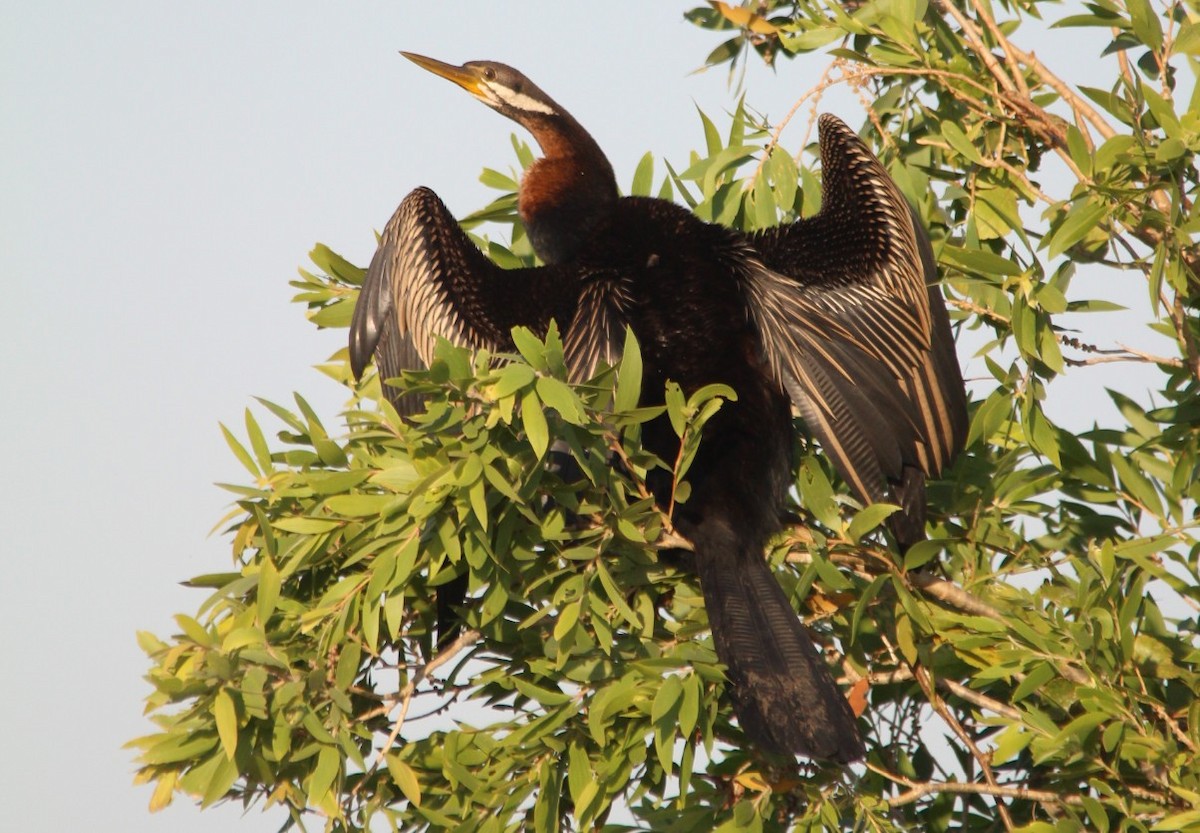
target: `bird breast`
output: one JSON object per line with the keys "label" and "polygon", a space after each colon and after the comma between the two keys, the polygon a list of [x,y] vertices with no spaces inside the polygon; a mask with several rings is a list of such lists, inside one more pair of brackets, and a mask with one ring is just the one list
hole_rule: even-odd
{"label": "bird breast", "polygon": [[538,159],[524,174],[519,192],[518,211],[536,253],[545,263],[558,263],[569,259],[577,253],[615,202],[617,196],[607,178],[597,174],[594,168],[572,155]]}

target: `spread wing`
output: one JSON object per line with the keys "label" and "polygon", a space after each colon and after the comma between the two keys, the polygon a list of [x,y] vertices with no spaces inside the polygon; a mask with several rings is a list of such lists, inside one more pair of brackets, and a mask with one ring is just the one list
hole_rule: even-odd
{"label": "spread wing", "polygon": [[[624,322],[620,317],[619,296],[613,294],[620,281],[605,275],[589,276],[566,264],[507,270],[496,265],[474,245],[439,198],[430,189],[418,188],[406,197],[386,225],[369,268],[351,321],[349,349],[352,372],[359,379],[373,357],[384,380],[398,376],[404,370],[428,366],[438,337],[471,349],[512,350],[511,329],[519,324],[544,335],[552,318],[564,325],[564,348],[573,379],[587,379],[602,361],[614,362],[622,343]],[[418,398],[384,386],[389,399],[402,415],[411,415],[421,408]]]}
{"label": "spread wing", "polygon": [[[819,119],[823,175],[822,210],[813,217],[751,237],[758,259],[751,259],[746,286],[750,309],[761,334],[766,361],[844,477],[861,498],[872,501],[895,500],[905,511],[892,524],[899,538],[924,537],[924,476],[936,476],[961,448],[966,434],[965,394],[944,303],[936,287],[936,266],[927,233],[889,175],[855,133],[833,116]],[[896,524],[911,527],[902,535]]]}

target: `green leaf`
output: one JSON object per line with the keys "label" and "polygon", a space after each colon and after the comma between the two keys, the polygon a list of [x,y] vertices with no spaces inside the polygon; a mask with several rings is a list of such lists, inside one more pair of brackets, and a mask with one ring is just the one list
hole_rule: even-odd
{"label": "green leaf", "polygon": [[322,746],[319,753],[317,763],[313,770],[307,785],[308,806],[316,806],[322,803],[329,792],[340,770],[341,764],[341,756],[337,748],[332,746]]}
{"label": "green leaf", "polygon": [[386,765],[394,783],[398,786],[404,795],[413,806],[421,807],[421,788],[415,771],[394,753],[388,753],[385,757]]}
{"label": "green leaf", "polygon": [[1147,85],[1142,85],[1141,91],[1148,107],[1166,136],[1178,139],[1184,134],[1184,130],[1175,112],[1172,104]]}
{"label": "green leaf", "polygon": [[1060,676],[1058,671],[1051,663],[1043,662],[1038,664],[1030,671],[1026,673],[1025,677],[1014,691],[1011,697],[1011,702],[1016,703],[1024,699],[1034,692],[1041,690],[1044,685]]}
{"label": "green leaf", "polygon": [[490,168],[485,167],[482,171],[479,177],[479,182],[489,188],[505,192],[516,192],[519,187],[519,183],[510,176]]}
{"label": "green leaf", "polygon": [[537,378],[536,387],[538,396],[545,405],[555,409],[566,422],[579,426],[585,425],[586,417],[584,406],[578,395],[565,383],[552,377],[544,377]]}
{"label": "green leaf", "polygon": [[827,477],[813,457],[805,457],[801,463],[798,482],[802,505],[829,529],[840,529],[842,524],[839,510],[833,499],[833,489]]}
{"label": "green leaf", "polygon": [[227,757],[232,760],[236,754],[238,743],[238,723],[235,704],[227,689],[221,688],[216,694],[212,708],[212,712],[222,747]]}
{"label": "green leaf", "polygon": [[1158,15],[1149,0],[1126,0],[1126,8],[1128,9],[1133,30],[1140,40],[1154,50],[1161,50],[1163,43],[1163,29]]}
{"label": "green leaf", "polygon": [[654,159],[652,153],[647,152],[640,160],[635,170],[630,193],[636,196],[649,196],[653,187],[653,177]]}
{"label": "green leaf", "polygon": [[992,762],[997,765],[1011,761],[1021,752],[1026,749],[1034,738],[1033,734],[1027,731],[1019,723],[1007,727],[994,740],[995,747],[992,753]]}
{"label": "green leaf", "polygon": [[1071,124],[1066,127],[1069,153],[1073,162],[1086,175],[1092,175],[1094,159],[1086,141],[1082,133],[1077,126]]}
{"label": "green leaf", "polygon": [[1171,814],[1165,817],[1151,826],[1149,831],[1191,831],[1200,827],[1200,809],[1193,809]]}
{"label": "green leaf", "polygon": [[272,525],[279,530],[305,535],[316,535],[331,531],[341,526],[342,522],[334,520],[305,517],[286,517],[274,521]]}
{"label": "green leaf", "polygon": [[756,179],[753,190],[753,199],[755,214],[755,228],[767,228],[775,224],[777,219],[777,210],[773,192],[767,177],[767,172],[765,167]]}
{"label": "green leaf", "polygon": [[878,527],[885,519],[900,509],[897,505],[884,503],[873,503],[860,510],[850,522],[847,529],[846,534],[850,541],[856,543],[865,535]]}
{"label": "green leaf", "polygon": [[490,518],[487,505],[485,483],[485,479],[481,478],[472,483],[469,489],[469,500],[473,514],[484,531],[488,530]]}
{"label": "green leaf", "polygon": [[616,609],[618,613],[632,628],[639,629],[644,625],[626,601],[622,592],[617,586],[604,562],[603,557],[595,560],[597,573],[607,597]]}
{"label": "green leaf", "polygon": [[349,643],[338,658],[335,674],[335,684],[342,690],[348,689],[353,683],[358,673],[362,650],[358,643]]}
{"label": "green leaf", "polygon": [[976,193],[976,199],[973,205],[973,218],[976,223],[978,236],[982,240],[989,240],[1006,237],[1011,230],[1021,235],[1023,228],[1017,209],[1015,190],[995,188],[981,188]]}
{"label": "green leaf", "polygon": [[1053,748],[1060,747],[1069,740],[1073,740],[1078,744],[1082,744],[1086,739],[1099,726],[1112,718],[1103,712],[1093,712],[1081,715],[1072,720],[1050,741],[1049,746]]}
{"label": "green leaf", "polygon": [[969,162],[976,164],[981,162],[982,158],[974,144],[957,124],[951,121],[941,122],[940,128],[942,136],[950,146]]}
{"label": "green leaf", "polygon": [[702,110],[697,107],[697,112],[701,120],[705,137],[707,154],[710,157],[718,153],[724,147],[719,132],[715,126]]}
{"label": "green leaf", "polygon": [[697,724],[699,714],[701,690],[701,679],[694,673],[682,679],[683,694],[680,706],[678,718],[681,735],[685,738],[690,738]]}
{"label": "green leaf", "polygon": [[216,759],[216,763],[211,772],[211,776],[203,792],[201,800],[201,807],[207,807],[224,798],[238,777],[238,767],[234,761],[224,756],[220,756]]}
{"label": "green leaf", "polygon": [[627,326],[615,396],[614,410],[620,412],[629,411],[637,407],[641,395],[642,381],[642,360],[639,346],[631,329]]}
{"label": "green leaf", "polygon": [[539,459],[545,455],[549,445],[549,436],[548,425],[539,400],[534,391],[530,391],[521,396],[521,413],[522,425],[527,438],[536,455]]}
{"label": "green leaf", "polygon": [[1200,24],[1184,20],[1173,44],[1173,49],[1177,53],[1200,57]]}
{"label": "green leaf", "polygon": [[844,37],[844,31],[835,26],[821,26],[823,27],[809,29],[793,36],[785,33],[783,37],[783,44],[790,52],[810,52],[821,48],[834,41]]}
{"label": "green leaf", "polygon": [[562,641],[578,623],[582,605],[582,600],[565,605],[555,624],[553,631],[553,636],[556,641]]}
{"label": "green leaf", "polygon": [[1149,478],[1124,455],[1118,454],[1113,457],[1112,462],[1122,485],[1139,507],[1143,507],[1154,516],[1161,517],[1163,513],[1161,501],[1158,492]]}
{"label": "green leaf", "polygon": [[561,780],[559,776],[557,763],[546,757],[542,762],[538,772],[538,786],[534,811],[533,830],[557,833],[559,826],[559,810],[561,791]]}
{"label": "green leaf", "polygon": [[916,664],[918,657],[918,651],[915,640],[912,620],[907,615],[901,614],[896,617],[895,633],[898,646],[906,661],[911,665]]}
{"label": "green leaf", "polygon": [[536,378],[535,372],[528,364],[514,363],[501,368],[497,375],[497,380],[490,390],[491,395],[498,399],[510,396],[532,384]]}
{"label": "green leaf", "polygon": [[651,711],[651,721],[657,723],[669,714],[672,714],[680,703],[683,692],[682,680],[676,675],[667,675],[659,687],[654,698]]}
{"label": "green leaf", "polygon": [[572,701],[572,697],[557,689],[553,690],[539,686],[519,676],[513,676],[510,681],[522,694],[544,707],[549,708],[566,704]]}
{"label": "green leaf", "polygon": [[857,602],[853,607],[850,629],[850,639],[852,644],[857,638],[860,624],[865,613],[871,608],[871,604],[884,584],[892,581],[889,575],[881,575],[874,578],[868,586],[861,593]]}
{"label": "green leaf", "polygon": [[256,614],[260,626],[265,627],[275,609],[280,594],[281,582],[278,570],[270,558],[264,558],[260,566],[257,592],[256,597]]}
{"label": "green leaf", "polygon": [[545,344],[526,327],[514,327],[511,333],[514,343],[523,358],[535,370],[544,372],[548,371]]}
{"label": "green leaf", "polygon": [[683,437],[687,423],[687,417],[685,413],[686,399],[679,385],[670,380],[665,387],[665,401],[669,420],[676,436]]}
{"label": "green leaf", "polygon": [[589,759],[585,750],[578,744],[572,743],[568,750],[568,787],[573,802],[576,806],[577,812],[586,802],[587,798],[585,791],[590,784],[594,784],[594,780]]}
{"label": "green leaf", "polygon": [[940,254],[943,259],[971,273],[986,276],[1014,276],[1023,274],[1026,270],[1017,263],[985,250],[962,248],[948,244],[942,247]]}
{"label": "green leaf", "polygon": [[1062,221],[1042,242],[1040,247],[1047,248],[1049,257],[1056,257],[1081,240],[1109,213],[1110,209],[1091,195],[1073,205]]}
{"label": "green leaf", "polygon": [[904,554],[904,570],[909,571],[920,568],[936,557],[942,550],[944,542],[936,540],[923,540],[909,547]]}
{"label": "green leaf", "polygon": [[261,476],[261,472],[258,468],[253,458],[224,424],[219,424],[227,444],[237,458],[252,476],[257,479]]}
{"label": "green leaf", "polygon": [[209,647],[214,644],[214,640],[211,634],[193,618],[182,614],[177,614],[174,618],[175,621],[183,631],[186,637],[199,645]]}
{"label": "green leaf", "polygon": [[348,328],[352,321],[354,305],[349,299],[334,301],[319,309],[315,310],[309,314],[310,321],[319,328]]}
{"label": "green leaf", "polygon": [[781,147],[777,145],[772,148],[768,158],[767,167],[774,189],[774,202],[785,211],[790,211],[794,209],[798,189],[799,173],[796,164],[791,155]]}

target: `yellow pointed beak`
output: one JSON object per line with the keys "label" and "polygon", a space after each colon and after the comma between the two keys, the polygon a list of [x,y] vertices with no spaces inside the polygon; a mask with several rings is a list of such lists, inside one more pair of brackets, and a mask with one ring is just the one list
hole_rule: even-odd
{"label": "yellow pointed beak", "polygon": [[424,69],[459,85],[475,96],[482,96],[481,80],[476,73],[468,69],[448,64],[431,58],[408,52],[401,51],[401,55]]}

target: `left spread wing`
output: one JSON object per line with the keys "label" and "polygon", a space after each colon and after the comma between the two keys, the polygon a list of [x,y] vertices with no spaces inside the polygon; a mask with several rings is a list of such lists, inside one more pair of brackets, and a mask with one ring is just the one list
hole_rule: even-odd
{"label": "left spread wing", "polygon": [[[554,318],[563,327],[566,356],[573,378],[586,379],[601,361],[613,361],[613,331],[618,349],[624,325],[612,288],[620,283],[609,276],[582,276],[570,263],[506,270],[489,260],[467,237],[441,200],[430,189],[418,188],[406,197],[386,225],[369,268],[351,322],[349,350],[352,370],[358,379],[374,357],[382,379],[398,376],[401,371],[429,365],[438,336],[470,349],[512,350],[511,329],[519,324],[543,335]],[[401,414],[413,414],[421,404],[385,386],[386,394]]]}

